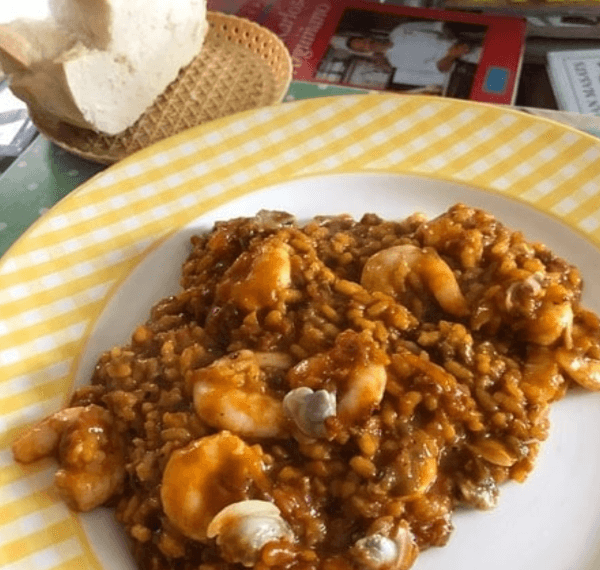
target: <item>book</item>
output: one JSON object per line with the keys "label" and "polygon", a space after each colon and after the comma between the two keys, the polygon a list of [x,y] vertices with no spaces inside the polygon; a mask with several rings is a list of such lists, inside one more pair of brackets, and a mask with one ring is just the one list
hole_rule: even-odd
{"label": "book", "polygon": [[527,23],[527,37],[534,37],[551,38],[573,40],[584,40],[584,39],[600,41],[600,6],[598,7],[599,13],[593,14],[575,14],[570,12],[560,13],[542,13],[525,15]]}
{"label": "book", "polygon": [[490,14],[505,15],[525,18],[527,22],[527,37],[538,37],[577,40],[583,39],[600,40],[600,0],[445,0],[443,8],[476,11]]}
{"label": "book", "polygon": [[292,57],[295,80],[316,82],[377,90],[434,94],[494,103],[511,104],[515,99],[524,48],[526,26],[523,19],[368,2],[361,0],[208,0],[208,9],[245,17],[270,29],[284,41]]}
{"label": "book", "polygon": [[558,104],[550,81],[546,62],[540,63],[530,63],[524,61],[522,68],[515,104],[518,107],[529,107],[553,110],[558,110]]}
{"label": "book", "polygon": [[559,106],[561,110],[578,112],[579,113],[600,115],[600,49],[592,49],[588,50],[573,50],[552,52],[548,53],[548,72],[551,84]]}
{"label": "book", "polygon": [[566,11],[595,13],[600,9],[600,0],[444,0],[444,8],[465,8],[491,10],[508,10],[522,13],[526,11]]}

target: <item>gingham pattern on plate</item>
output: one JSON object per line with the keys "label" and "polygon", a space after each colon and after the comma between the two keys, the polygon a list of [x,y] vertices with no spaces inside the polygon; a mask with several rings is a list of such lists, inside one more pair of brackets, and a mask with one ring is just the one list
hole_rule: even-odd
{"label": "gingham pattern on plate", "polygon": [[183,133],[129,158],[81,186],[40,219],[0,260],[0,567],[12,570],[31,568],[100,568],[77,517],[62,505],[52,490],[52,466],[48,463],[25,467],[13,464],[9,444],[23,427],[57,409],[69,393],[78,354],[110,295],[136,264],[168,235],[210,209],[262,187],[309,174],[366,171],[425,175],[520,199],[563,221],[600,245],[600,143],[592,137],[552,122],[501,108],[453,100],[415,96],[369,95],[325,98],[292,103],[237,115]]}

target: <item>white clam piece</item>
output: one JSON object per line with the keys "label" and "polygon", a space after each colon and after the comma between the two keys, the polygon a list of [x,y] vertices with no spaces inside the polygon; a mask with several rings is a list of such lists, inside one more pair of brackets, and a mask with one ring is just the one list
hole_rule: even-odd
{"label": "white clam piece", "polygon": [[393,537],[387,537],[377,533],[359,539],[352,548],[353,557],[359,566],[372,570],[406,570],[411,567],[418,553],[418,548],[409,529],[403,526],[398,528]]}
{"label": "white clam piece", "polygon": [[240,563],[248,568],[254,566],[258,560],[262,548],[269,542],[283,540],[294,541],[294,534],[287,522],[283,519],[277,506],[267,501],[257,500],[246,500],[231,504],[220,511],[212,520],[207,529],[207,537],[215,538],[224,559],[233,563]]}
{"label": "white clam piece", "polygon": [[328,418],[336,415],[336,395],[326,390],[319,390],[315,392],[310,388],[306,387],[300,387],[290,391],[283,399],[283,406],[285,414],[292,419],[302,433],[310,437],[326,437],[327,432],[324,421]]}

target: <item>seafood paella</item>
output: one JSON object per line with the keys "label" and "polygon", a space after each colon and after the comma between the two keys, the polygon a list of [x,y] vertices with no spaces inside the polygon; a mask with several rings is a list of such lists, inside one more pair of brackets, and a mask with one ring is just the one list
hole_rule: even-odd
{"label": "seafood paella", "polygon": [[369,213],[357,221],[349,216],[321,216],[302,224],[286,212],[260,211],[256,216],[217,222],[210,232],[191,238],[192,250],[182,269],[180,292],[155,304],[148,320],[132,333],[130,342],[100,355],[90,384],[74,391],[68,406],[23,433],[12,447],[16,460],[25,464],[50,455],[58,459],[55,483],[66,503],[78,511],[110,506],[127,534],[140,569],[231,570],[248,566],[260,570],[406,570],[426,548],[444,546],[453,531],[452,513],[459,507],[487,510],[496,507],[502,482],[525,480],[549,431],[548,408],[572,387],[600,390],[600,320],[581,305],[582,281],[578,270],[541,244],[531,243],[484,211],[458,204],[433,220],[417,214],[401,221],[388,221]]}

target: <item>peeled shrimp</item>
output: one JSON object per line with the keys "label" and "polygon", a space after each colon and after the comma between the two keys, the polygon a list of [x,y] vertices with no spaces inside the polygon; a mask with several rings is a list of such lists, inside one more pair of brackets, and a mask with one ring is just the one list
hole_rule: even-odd
{"label": "peeled shrimp", "polygon": [[344,389],[337,408],[337,416],[344,425],[350,425],[369,415],[374,408],[378,406],[383,397],[387,380],[387,373],[385,367],[381,364],[369,363],[365,365],[358,365],[349,375],[345,384]]}
{"label": "peeled shrimp", "polygon": [[377,291],[401,298],[407,289],[409,276],[416,277],[422,284],[435,298],[444,311],[458,317],[466,316],[469,311],[466,301],[460,290],[455,276],[451,269],[433,249],[417,247],[409,244],[405,244],[389,248],[378,252],[371,256],[364,265],[361,277],[361,283],[368,291]]}
{"label": "peeled shrimp", "polygon": [[209,425],[216,428],[228,430],[241,436],[262,438],[271,437],[284,437],[287,432],[287,423],[281,400],[268,388],[260,363],[284,367],[290,364],[285,354],[278,357],[270,353],[255,353],[249,350],[242,350],[220,358],[207,367],[195,371],[188,377],[188,382],[192,384],[195,410],[199,417]]}
{"label": "peeled shrimp", "polygon": [[[507,311],[517,316],[517,325],[521,330],[522,337],[528,341],[541,346],[549,346],[562,338],[565,346],[571,348],[574,316],[573,308],[574,292],[560,283],[560,276],[554,273],[544,273],[540,271],[536,271],[524,279],[513,282],[506,291],[505,306]],[[522,314],[528,315],[521,325]]]}
{"label": "peeled shrimp", "polygon": [[30,463],[45,457],[58,456],[60,467],[55,476],[55,483],[61,495],[70,507],[79,511],[88,511],[104,503],[118,491],[124,481],[125,473],[121,442],[113,427],[113,419],[109,411],[97,405],[90,405],[86,407],[66,408],[46,418],[14,442],[12,449],[15,459],[22,463]]}
{"label": "peeled shrimp", "polygon": [[386,356],[376,345],[369,333],[359,333],[349,330],[339,334],[333,349],[309,358],[297,364],[288,374],[287,379],[292,387],[308,387],[312,389],[324,389],[335,394],[337,403],[335,414],[342,424],[348,426],[364,421],[380,403],[383,397],[387,380],[386,365],[388,361]]}
{"label": "peeled shrimp", "polygon": [[565,345],[569,347],[572,342],[572,329],[574,316],[571,301],[565,301],[560,303],[546,302],[543,303],[535,318],[528,321],[524,329],[526,340],[542,346],[547,346],[552,344],[562,337],[564,338]]}
{"label": "peeled shrimp", "polygon": [[291,266],[289,246],[273,238],[265,240],[259,247],[242,254],[227,271],[217,289],[217,301],[221,303],[231,301],[242,309],[249,312],[275,306],[280,299],[283,292],[291,286]]}
{"label": "peeled shrimp", "polygon": [[248,499],[251,492],[269,492],[269,482],[264,470],[264,455],[260,446],[249,446],[243,440],[227,431],[196,440],[184,448],[174,451],[170,457],[163,474],[160,495],[165,513],[172,523],[187,537],[200,541],[206,541],[209,525],[216,515],[227,506]]}
{"label": "peeled shrimp", "polygon": [[557,397],[565,380],[557,361],[555,351],[547,347],[532,345],[528,351],[522,372],[523,376],[523,380],[521,384],[521,388],[527,397],[533,399],[540,405],[554,401]]}

